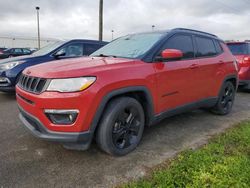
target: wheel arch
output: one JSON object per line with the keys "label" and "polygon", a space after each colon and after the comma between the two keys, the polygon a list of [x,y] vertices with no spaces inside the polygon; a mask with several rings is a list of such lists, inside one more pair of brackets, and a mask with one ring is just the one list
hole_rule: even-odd
{"label": "wheel arch", "polygon": [[222,90],[223,85],[228,81],[232,82],[234,86],[236,91],[237,91],[238,85],[239,79],[238,81],[238,76],[236,75],[229,75],[227,76],[226,76],[222,82],[222,83],[219,90],[218,96],[219,96]]}
{"label": "wheel arch", "polygon": [[132,87],[128,87],[115,90],[110,92],[103,97],[101,103],[100,103],[93,119],[90,127],[90,131],[94,134],[97,127],[105,109],[109,102],[114,99],[120,97],[125,96],[134,98],[140,102],[143,108],[145,115],[145,121],[146,125],[150,125],[153,121],[154,113],[154,108],[153,99],[151,94],[149,90],[144,86],[134,86]]}
{"label": "wheel arch", "polygon": [[224,79],[223,84],[228,81],[232,82],[235,88],[236,91],[238,87],[238,76],[236,75],[230,75],[228,76]]}

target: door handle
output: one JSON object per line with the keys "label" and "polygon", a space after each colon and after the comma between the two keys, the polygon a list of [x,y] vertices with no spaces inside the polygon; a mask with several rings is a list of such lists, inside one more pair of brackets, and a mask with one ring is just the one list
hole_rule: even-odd
{"label": "door handle", "polygon": [[190,69],[195,69],[199,68],[199,65],[197,64],[192,64],[190,67]]}

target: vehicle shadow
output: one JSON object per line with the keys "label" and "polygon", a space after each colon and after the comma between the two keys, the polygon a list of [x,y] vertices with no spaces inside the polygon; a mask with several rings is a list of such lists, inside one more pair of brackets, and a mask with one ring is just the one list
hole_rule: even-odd
{"label": "vehicle shadow", "polygon": [[15,100],[16,99],[16,95],[15,92],[8,93],[2,92],[0,92],[0,102],[8,100]]}

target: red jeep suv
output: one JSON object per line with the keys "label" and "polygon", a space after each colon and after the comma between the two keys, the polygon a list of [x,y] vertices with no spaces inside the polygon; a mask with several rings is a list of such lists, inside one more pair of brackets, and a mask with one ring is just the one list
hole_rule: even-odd
{"label": "red jeep suv", "polygon": [[232,108],[238,83],[237,62],[224,42],[214,35],[198,31],[179,28],[167,31],[133,34],[121,37],[95,52],[89,57],[66,60],[36,66],[28,68],[24,71],[16,87],[17,100],[20,111],[20,119],[28,130],[35,136],[47,140],[62,143],[66,148],[82,150],[87,149],[94,138],[101,149],[109,154],[119,156],[127,154],[136,148],[142,137],[144,127],[155,124],[164,118],[186,111],[201,108],[209,108],[212,112],[222,115],[228,114]]}
{"label": "red jeep suv", "polygon": [[228,46],[231,51],[236,58],[239,63],[239,86],[240,86],[244,89],[248,89],[246,90],[250,91],[250,41],[245,41],[247,42],[231,42],[227,43]]}

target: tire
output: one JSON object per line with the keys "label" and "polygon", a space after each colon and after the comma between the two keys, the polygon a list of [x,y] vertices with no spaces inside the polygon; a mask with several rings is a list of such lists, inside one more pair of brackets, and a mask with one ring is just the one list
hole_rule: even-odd
{"label": "tire", "polygon": [[234,86],[232,82],[228,81],[224,83],[221,89],[221,90],[217,104],[211,109],[212,112],[218,115],[226,115],[230,113],[232,109],[235,97],[235,95],[236,91]]}
{"label": "tire", "polygon": [[108,105],[101,119],[97,132],[96,137],[96,141],[99,147],[105,152],[111,155],[118,156],[123,156],[129,153],[135,149],[138,145],[141,140],[145,124],[145,117],[144,112],[142,106],[136,99],[128,97],[118,97],[120,98],[113,99]]}

